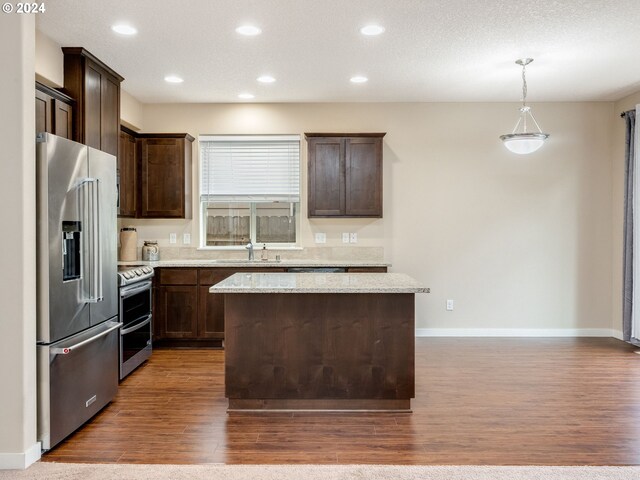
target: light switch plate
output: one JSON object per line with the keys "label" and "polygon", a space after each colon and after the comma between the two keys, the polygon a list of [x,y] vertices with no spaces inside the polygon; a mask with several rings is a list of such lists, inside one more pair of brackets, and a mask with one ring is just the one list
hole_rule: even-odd
{"label": "light switch plate", "polygon": [[446,304],[446,310],[449,311],[453,311],[454,309],[454,303],[453,299],[447,299]]}
{"label": "light switch plate", "polygon": [[183,236],[183,244],[187,245],[191,243],[191,237],[190,233],[184,233]]}
{"label": "light switch plate", "polygon": [[319,244],[323,244],[326,243],[326,233],[316,233],[315,236],[315,243]]}
{"label": "light switch plate", "polygon": [[351,233],[350,236],[350,243],[357,243],[357,233]]}
{"label": "light switch plate", "polygon": [[175,233],[170,233],[169,243],[172,244],[176,244],[177,242],[177,234]]}
{"label": "light switch plate", "polygon": [[349,243],[349,233],[342,233],[342,242],[345,243]]}

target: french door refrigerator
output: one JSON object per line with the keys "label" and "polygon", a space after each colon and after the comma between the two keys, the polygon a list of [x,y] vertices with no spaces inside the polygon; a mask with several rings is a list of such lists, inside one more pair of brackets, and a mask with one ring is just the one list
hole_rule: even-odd
{"label": "french door refrigerator", "polygon": [[44,451],[52,448],[89,419],[114,398],[118,387],[119,342],[117,268],[116,183],[116,159],[112,155],[51,134],[43,133],[37,135],[36,151],[37,171],[37,285],[38,437]]}

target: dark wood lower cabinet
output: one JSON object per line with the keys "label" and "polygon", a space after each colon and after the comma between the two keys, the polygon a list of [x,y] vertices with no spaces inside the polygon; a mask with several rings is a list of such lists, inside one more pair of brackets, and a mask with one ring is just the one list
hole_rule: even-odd
{"label": "dark wood lower cabinet", "polygon": [[[287,271],[285,267],[267,267],[258,266],[241,268],[157,268],[156,271],[154,293],[154,345],[161,347],[222,347],[225,335],[224,295],[208,293],[210,287],[236,273],[274,273]],[[387,272],[386,267],[349,267],[347,272]]]}
{"label": "dark wood lower cabinet", "polygon": [[215,268],[156,268],[156,295],[160,297],[155,302],[156,307],[154,315],[154,341],[156,346],[179,347],[222,347],[224,339],[224,295],[209,293],[209,287],[238,272],[284,272],[284,268],[271,267],[221,268]]}
{"label": "dark wood lower cabinet", "polygon": [[162,310],[160,317],[163,321],[163,333],[165,338],[193,338],[197,336],[198,313],[198,294],[197,287],[193,286],[177,286],[171,285],[161,287],[162,300],[161,305]]}

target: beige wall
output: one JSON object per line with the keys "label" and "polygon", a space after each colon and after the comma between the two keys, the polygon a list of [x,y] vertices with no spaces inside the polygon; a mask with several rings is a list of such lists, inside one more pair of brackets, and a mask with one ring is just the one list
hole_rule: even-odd
{"label": "beige wall", "polygon": [[0,203],[3,207],[2,219],[6,229],[0,240],[0,273],[2,277],[0,292],[1,317],[0,324],[0,383],[2,390],[0,397],[0,468],[23,468],[39,458],[40,449],[36,441],[36,393],[35,224],[35,111],[34,64],[35,21],[33,15],[2,15],[0,17],[0,61],[6,72],[0,91],[2,110],[0,117],[0,141],[2,145],[0,167]]}
{"label": "beige wall", "polygon": [[[552,103],[533,105],[539,121],[552,136],[542,150],[530,156],[515,156],[503,147],[497,137],[510,130],[518,112],[516,104],[266,104],[246,105],[224,104],[144,105],[143,120],[145,132],[187,132],[191,134],[300,133],[307,131],[387,131],[384,146],[384,218],[379,220],[302,219],[302,245],[312,246],[314,232],[327,232],[327,246],[341,245],[340,233],[347,230],[359,233],[359,246],[384,246],[386,259],[393,263],[393,271],[406,272],[432,288],[431,295],[417,295],[417,328],[456,329],[463,333],[480,329],[610,329],[611,308],[611,212],[612,204],[610,150],[613,103]],[[139,227],[139,239],[157,238],[166,244],[170,232],[190,232],[195,243],[199,233],[196,209],[194,220],[123,221]],[[456,310],[447,313],[444,301],[454,298]],[[194,147],[194,185],[197,185],[197,151]],[[307,211],[304,186],[302,211]],[[306,153],[302,158],[306,172]]]}
{"label": "beige wall", "polygon": [[64,77],[63,54],[59,44],[41,32],[36,29],[35,50],[35,63],[36,79],[52,87],[63,87],[64,83]]}
{"label": "beige wall", "polygon": [[140,131],[142,128],[142,114],[143,104],[129,94],[123,89],[121,89],[121,123],[130,128],[136,131]]}
{"label": "beige wall", "polygon": [[625,165],[625,119],[618,117],[621,112],[636,108],[640,103],[640,91],[614,103],[614,116],[611,127],[612,135],[611,150],[612,172],[612,222],[613,226],[612,235],[612,311],[611,315],[612,327],[621,337],[622,323],[623,245],[623,232]]}

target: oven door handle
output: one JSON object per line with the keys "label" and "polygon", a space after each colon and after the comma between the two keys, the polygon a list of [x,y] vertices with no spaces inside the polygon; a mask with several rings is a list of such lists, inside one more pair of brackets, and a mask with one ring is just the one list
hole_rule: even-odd
{"label": "oven door handle", "polygon": [[147,281],[139,285],[132,286],[128,287],[124,287],[120,289],[120,295],[123,299],[146,290],[151,290],[152,281]]}
{"label": "oven door handle", "polygon": [[147,316],[145,320],[131,327],[125,329],[121,329],[120,333],[121,335],[122,336],[137,330],[150,323],[152,318],[152,314],[151,314]]}

